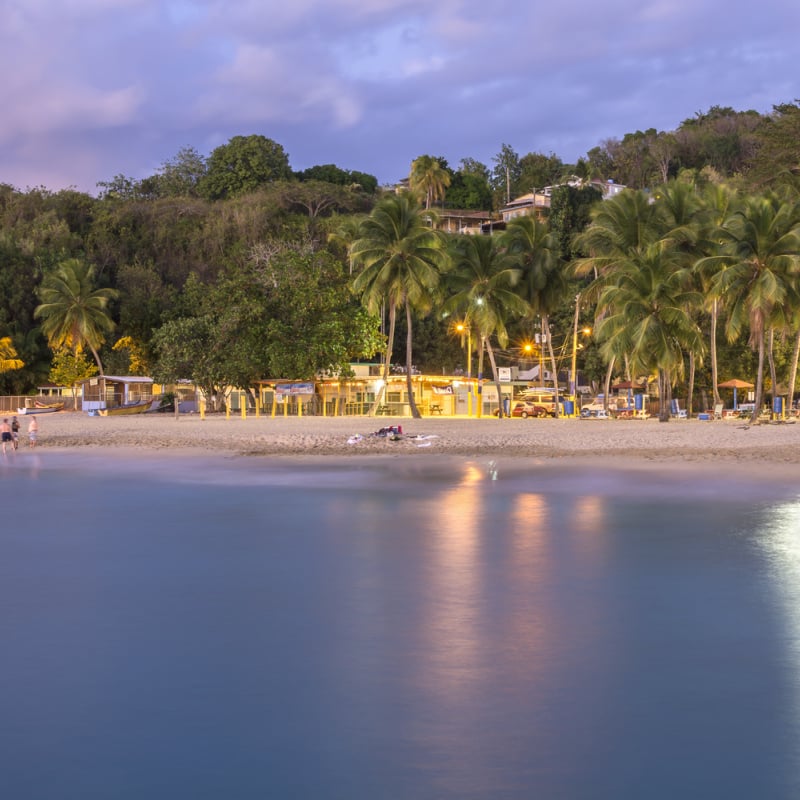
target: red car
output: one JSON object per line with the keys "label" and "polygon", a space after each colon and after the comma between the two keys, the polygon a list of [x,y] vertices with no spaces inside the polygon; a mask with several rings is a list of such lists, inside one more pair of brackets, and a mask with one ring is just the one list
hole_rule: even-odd
{"label": "red car", "polygon": [[[542,418],[551,415],[546,407],[530,402],[517,402],[514,406],[511,412],[511,416],[524,418],[533,417]],[[494,411],[494,416],[499,416],[499,409]]]}

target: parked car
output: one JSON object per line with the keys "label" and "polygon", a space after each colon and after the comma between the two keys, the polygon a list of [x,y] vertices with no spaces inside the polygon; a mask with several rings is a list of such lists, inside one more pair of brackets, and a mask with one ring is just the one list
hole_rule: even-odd
{"label": "parked car", "polygon": [[[534,417],[540,418],[549,416],[551,414],[545,406],[526,401],[515,403],[511,413],[511,417],[519,417],[523,418]],[[499,409],[495,409],[494,415],[499,417]]]}
{"label": "parked car", "polygon": [[[547,390],[529,389],[521,396],[520,400],[524,402],[533,404],[544,408],[547,415],[556,417],[556,408],[555,395],[553,390]],[[559,397],[560,414],[564,415],[564,404],[563,399]]]}

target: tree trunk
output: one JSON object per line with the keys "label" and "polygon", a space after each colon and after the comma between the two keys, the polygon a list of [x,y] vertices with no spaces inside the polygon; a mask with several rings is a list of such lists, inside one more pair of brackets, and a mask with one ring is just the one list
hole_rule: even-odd
{"label": "tree trunk", "polygon": [[687,419],[692,418],[693,399],[693,395],[696,367],[695,358],[693,352],[689,352],[689,377],[687,393],[687,400],[686,411]]}
{"label": "tree trunk", "polygon": [[721,402],[718,389],[718,374],[717,351],[716,343],[717,339],[718,305],[717,299],[714,299],[712,305],[710,342],[711,354],[712,387],[714,403],[715,405]]}
{"label": "tree trunk", "polygon": [[498,404],[499,408],[498,413],[498,417],[501,418],[504,416],[503,405],[503,401],[501,389],[494,353],[489,339],[487,337],[486,342],[487,351],[492,369],[493,379],[496,387],[498,398]]}
{"label": "tree trunk", "polygon": [[795,341],[789,373],[789,380],[787,400],[790,410],[793,406],[793,401],[798,365],[798,361],[800,358],[800,329],[795,337]]}
{"label": "tree trunk", "polygon": [[767,352],[771,383],[772,387],[771,396],[772,401],[771,406],[774,410],[775,404],[775,399],[777,395],[777,378],[774,357],[774,330],[770,327],[769,336],[769,344]]}
{"label": "tree trunk", "polygon": [[482,416],[483,408],[483,398],[482,394],[483,378],[483,367],[485,343],[485,338],[481,333],[480,337],[478,365],[478,379],[476,407],[476,416],[480,418]]}
{"label": "tree trunk", "polygon": [[764,328],[762,324],[758,329],[757,335],[758,360],[754,407],[750,420],[751,424],[757,422],[763,400],[763,382],[765,345]]}
{"label": "tree trunk", "polygon": [[610,386],[616,357],[612,356],[609,362],[606,373],[604,385],[604,408],[608,414],[610,395]]}
{"label": "tree trunk", "polygon": [[548,351],[551,363],[551,368],[553,373],[554,387],[555,414],[556,418],[560,417],[560,408],[558,384],[558,376],[556,362],[554,352],[552,346],[552,339],[549,326],[549,319],[547,315],[542,315],[543,325],[546,332],[546,336],[548,345]]}
{"label": "tree trunk", "polygon": [[412,418],[416,419],[420,419],[422,415],[418,409],[416,403],[413,389],[412,352],[412,322],[411,307],[407,297],[405,302],[407,329],[406,354],[406,371],[408,400]]}
{"label": "tree trunk", "polygon": [[382,403],[388,381],[392,351],[392,346],[395,330],[396,312],[396,308],[394,304],[390,302],[389,313],[389,332],[387,338],[387,342],[384,361],[382,382],[376,394],[375,399],[367,414],[371,417],[375,415],[378,408]]}
{"label": "tree trunk", "polygon": [[98,367],[100,377],[104,377],[104,373],[102,364],[99,355],[97,351],[93,346],[89,345],[90,349]]}
{"label": "tree trunk", "polygon": [[663,368],[659,368],[658,372],[659,394],[659,420],[666,423],[670,418],[671,413],[670,402],[670,383],[669,372]]}

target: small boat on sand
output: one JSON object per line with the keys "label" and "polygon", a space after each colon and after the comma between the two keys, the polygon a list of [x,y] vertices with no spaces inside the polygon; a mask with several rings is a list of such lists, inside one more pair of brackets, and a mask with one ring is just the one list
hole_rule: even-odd
{"label": "small boat on sand", "polygon": [[34,400],[34,407],[38,409],[61,410],[64,408],[64,402],[55,402],[47,403],[42,401],[38,400]]}
{"label": "small boat on sand", "polygon": [[100,416],[109,416],[124,415],[142,413],[151,409],[153,401],[149,400],[144,402],[131,403],[119,406],[110,407],[102,409],[98,409],[97,412]]}
{"label": "small boat on sand", "polygon": [[57,412],[63,410],[65,403],[61,402],[46,404],[40,401],[34,401],[33,405],[18,408],[18,415],[24,415],[39,414]]}

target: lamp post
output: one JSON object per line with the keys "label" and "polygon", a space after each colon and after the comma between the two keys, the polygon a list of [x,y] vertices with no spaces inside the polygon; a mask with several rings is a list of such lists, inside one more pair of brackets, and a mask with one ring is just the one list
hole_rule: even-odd
{"label": "lamp post", "polygon": [[472,402],[471,361],[471,328],[467,322],[460,322],[456,324],[456,330],[461,336],[462,348],[464,345],[464,339],[465,333],[467,338],[467,354],[466,358],[467,374],[467,402],[468,416],[472,417]]}
{"label": "lamp post", "polygon": [[577,347],[578,324],[579,312],[579,307],[580,293],[575,297],[575,309],[573,331],[572,354],[570,380],[570,395],[573,402],[573,415],[575,411],[574,405],[576,396],[576,382],[577,378],[576,373]]}
{"label": "lamp post", "polygon": [[[577,294],[575,300],[575,311],[573,329],[572,356],[571,364],[570,385],[570,394],[573,404],[573,415],[578,416],[577,401],[577,366],[578,332],[579,310],[580,294]],[[585,334],[591,333],[591,328],[585,328],[580,331]]]}

